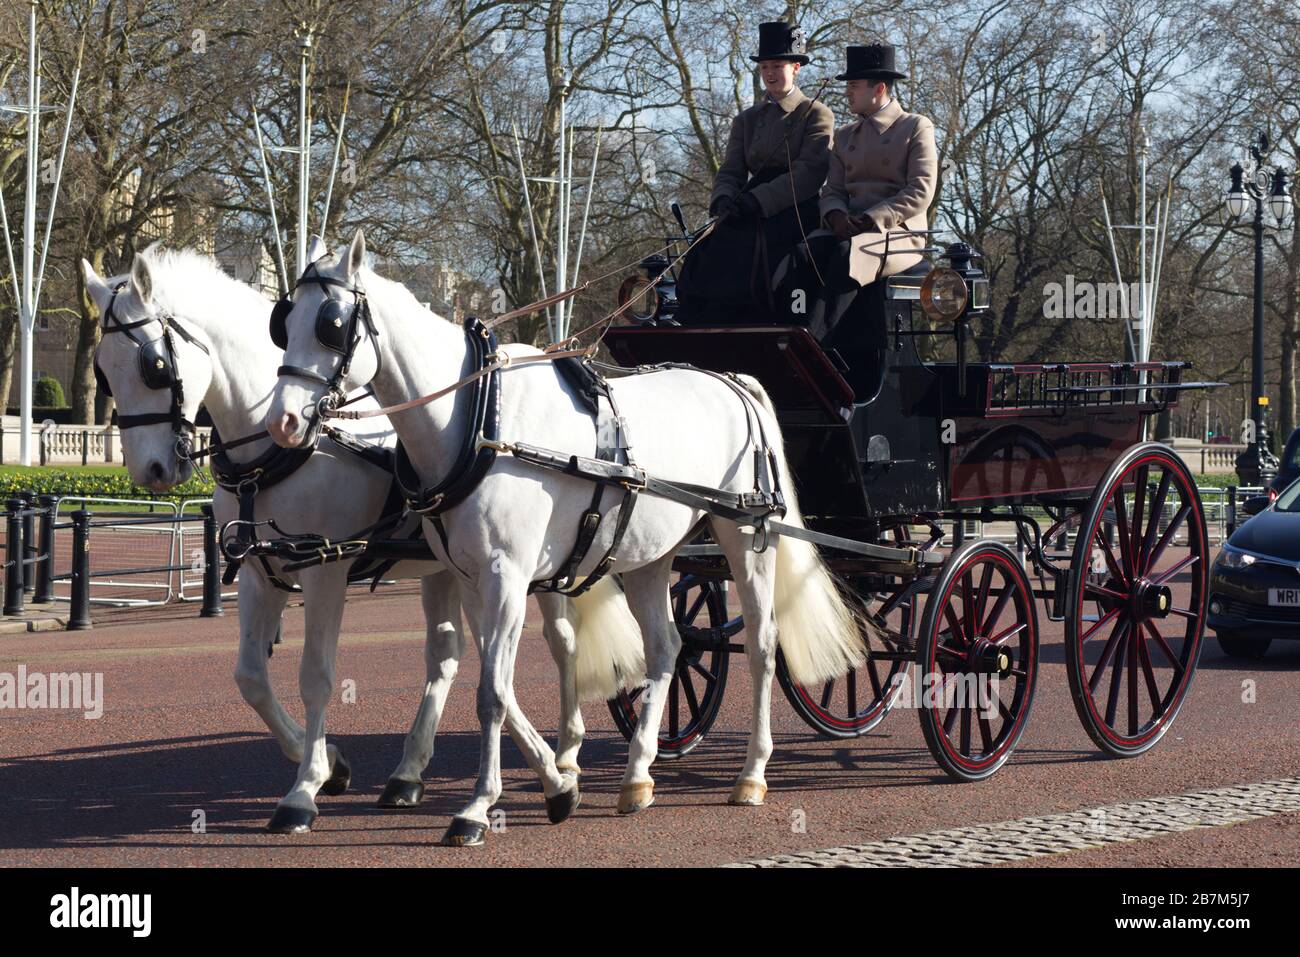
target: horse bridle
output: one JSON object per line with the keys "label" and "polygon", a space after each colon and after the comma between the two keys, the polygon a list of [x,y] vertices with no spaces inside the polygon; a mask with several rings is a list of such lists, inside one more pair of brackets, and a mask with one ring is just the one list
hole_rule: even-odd
{"label": "horse bridle", "polygon": [[[171,394],[170,409],[164,413],[145,413],[134,415],[118,415],[118,428],[124,430],[158,424],[172,424],[177,457],[183,460],[191,458],[196,425],[184,415],[184,384],[177,370],[173,332],[211,357],[207,345],[186,331],[172,316],[151,316],[130,322],[123,322],[115,313],[115,301],[128,283],[123,282],[116,285],[104,318],[103,334],[122,333],[137,344],[141,377],[146,387],[154,390],[169,389]],[[134,330],[156,321],[162,324],[163,332],[159,338],[147,340],[136,334]],[[97,384],[107,396],[112,397],[111,387],[96,355],[93,366]]]}
{"label": "horse bridle", "polygon": [[[361,338],[359,327],[362,323],[372,338],[376,356],[376,375],[382,362],[378,341],[380,335],[371,315],[365,290],[344,281],[320,274],[314,262],[309,264],[293,290],[304,284],[314,284],[323,287],[325,298],[317,312],[315,330],[317,342],[325,349],[339,355],[341,359],[332,376],[325,376],[312,370],[287,364],[278,368],[277,375],[295,377],[326,386],[326,392],[312,409],[313,421],[320,421],[322,412],[336,408],[345,397],[344,385]],[[286,350],[288,342],[286,321],[294,306],[292,291],[283,295],[273,308],[270,319],[270,332],[273,343]],[[354,294],[355,301],[345,320],[344,315],[347,304],[329,294],[330,286],[336,286]]]}

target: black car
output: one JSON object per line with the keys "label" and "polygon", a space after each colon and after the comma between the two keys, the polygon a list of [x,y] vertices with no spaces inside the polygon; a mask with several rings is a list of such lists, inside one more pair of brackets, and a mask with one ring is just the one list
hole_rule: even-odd
{"label": "black car", "polygon": [[1248,504],[1248,511],[1262,508],[1233,533],[1218,555],[1211,572],[1208,626],[1215,630],[1221,648],[1232,657],[1262,657],[1273,639],[1300,638],[1300,480],[1288,486],[1272,504],[1265,506],[1266,497],[1258,496]]}
{"label": "black car", "polygon": [[1269,488],[1279,493],[1300,478],[1300,427],[1291,433],[1279,462],[1279,469],[1277,474],[1269,484]]}

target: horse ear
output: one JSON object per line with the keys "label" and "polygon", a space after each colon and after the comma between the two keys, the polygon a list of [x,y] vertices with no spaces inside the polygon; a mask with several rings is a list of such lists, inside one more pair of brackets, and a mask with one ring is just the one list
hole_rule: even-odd
{"label": "horse ear", "polygon": [[107,300],[111,297],[111,290],[86,259],[82,257],[80,264],[86,290],[90,299],[102,313],[105,308]]}
{"label": "horse ear", "polygon": [[151,303],[153,281],[148,261],[143,254],[137,253],[133,260],[130,279],[132,289],[143,306],[147,306]]}
{"label": "horse ear", "polygon": [[366,247],[363,230],[359,227],[355,233],[350,245],[346,256],[347,274],[350,280],[358,274],[364,262]]}
{"label": "horse ear", "polygon": [[314,262],[328,254],[328,248],[320,236],[314,234],[309,238],[307,253],[307,261]]}

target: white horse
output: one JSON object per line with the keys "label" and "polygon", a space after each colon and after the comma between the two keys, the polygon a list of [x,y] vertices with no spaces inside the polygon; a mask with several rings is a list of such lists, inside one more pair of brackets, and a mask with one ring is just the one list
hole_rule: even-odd
{"label": "white horse", "polygon": [[[86,289],[102,316],[132,327],[132,336],[106,331],[95,358],[109,381],[121,416],[168,417],[171,389],[148,387],[142,375],[141,344],[162,337],[165,317],[172,327],[170,362],[183,385],[183,417],[192,422],[200,404],[206,406],[224,443],[261,432],[280,359],[265,326],[270,303],[257,291],[225,274],[212,259],[189,251],[153,251],[136,255],[130,274],[104,281],[82,260]],[[266,651],[276,636],[288,593],[272,583],[259,560],[245,561],[238,579],[240,645],[235,678],[242,695],[264,720],[286,757],[299,765],[298,778],[267,826],[277,832],[307,831],[317,815],[316,793],[342,794],[351,775],[345,758],[324,736],[325,707],[333,688],[335,657],[351,560],[286,573],[278,560],[269,563],[276,578],[302,587],[307,634],[299,677],[308,726],[305,731],[277,700],[269,680]],[[612,697],[622,677],[636,680],[641,640],[619,621],[619,608],[603,603],[583,599],[573,609],[560,600],[543,603],[544,633],[561,673],[560,761],[575,774],[584,728],[577,701]],[[274,517],[287,532],[312,531],[339,540],[367,527],[380,517],[392,475],[322,436],[317,450],[295,472],[255,496],[256,519]],[[437,562],[400,562],[386,577],[420,577],[426,622],[424,693],[400,761],[379,801],[382,807],[410,807],[419,803],[425,790],[420,776],[432,757],[436,729],[463,650],[460,607],[454,584]],[[133,482],[160,491],[188,479],[193,462],[179,455],[172,422],[160,421],[123,430],[124,453]],[[348,430],[373,443],[391,445],[395,440],[387,419],[374,418],[366,428]],[[214,513],[222,524],[239,516],[237,496],[219,487],[214,496]],[[235,462],[248,463],[273,446],[266,436],[228,452]],[[596,616],[580,617],[583,600]]]}
{"label": "white horse", "polygon": [[[629,814],[653,802],[651,763],[680,640],[669,606],[669,578],[674,555],[706,517],[736,580],[746,626],[746,650],[753,680],[752,725],[745,763],[728,800],[734,804],[761,804],[766,792],[765,767],[771,753],[770,692],[778,640],[796,680],[808,686],[841,675],[864,658],[860,627],[812,545],[789,536],[770,539],[776,547],[755,551],[755,530],[643,492],[637,502],[611,567],[621,575],[628,603],[644,637],[648,684],[619,796],[618,811]],[[569,554],[581,516],[593,500],[590,482],[500,454],[470,496],[442,515],[448,547],[428,520],[424,532],[436,554],[455,569],[464,608],[482,643],[478,711],[482,726],[479,779],[471,802],[453,819],[444,841],[475,844],[486,830],[489,810],[500,795],[499,740],[503,719],[516,734],[511,681],[529,583],[552,577]],[[365,239],[359,230],[345,252],[319,260],[294,293],[285,360],[307,374],[282,374],[266,423],[278,443],[292,448],[310,434],[312,413],[344,359],[320,345],[316,320],[327,298],[341,300],[345,317],[363,292],[379,338],[358,320],[343,391],[369,384],[385,406],[431,394],[474,371],[466,333],[423,308],[403,285],[379,277],[365,265]],[[700,371],[672,369],[613,380],[617,403],[628,424],[636,463],[653,477],[747,492],[755,488],[756,417],[769,441],[792,524],[801,521],[774,414],[758,382],[739,376],[743,390]],[[597,426],[549,363],[517,364],[501,372],[501,440],[523,441],[568,455],[594,455]],[[470,426],[465,390],[391,416],[391,420],[426,486],[444,477]],[[578,575],[589,573],[610,548],[622,495],[605,493],[600,505],[604,518]],[[564,786],[551,753],[534,731],[529,761],[549,794]]]}

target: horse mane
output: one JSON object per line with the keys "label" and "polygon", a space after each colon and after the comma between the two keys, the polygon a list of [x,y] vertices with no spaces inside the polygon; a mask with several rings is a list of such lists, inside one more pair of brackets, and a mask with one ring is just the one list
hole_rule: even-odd
{"label": "horse mane", "polygon": [[[240,317],[252,310],[257,318],[265,319],[262,309],[269,307],[269,300],[259,290],[233,277],[211,256],[191,248],[169,249],[155,243],[141,253],[148,259],[154,283],[152,297],[157,308],[165,314],[195,317],[210,315],[215,303],[223,303],[222,316],[232,315]],[[248,308],[231,307],[230,298],[241,290],[249,300]],[[113,280],[129,278],[129,272]]]}

